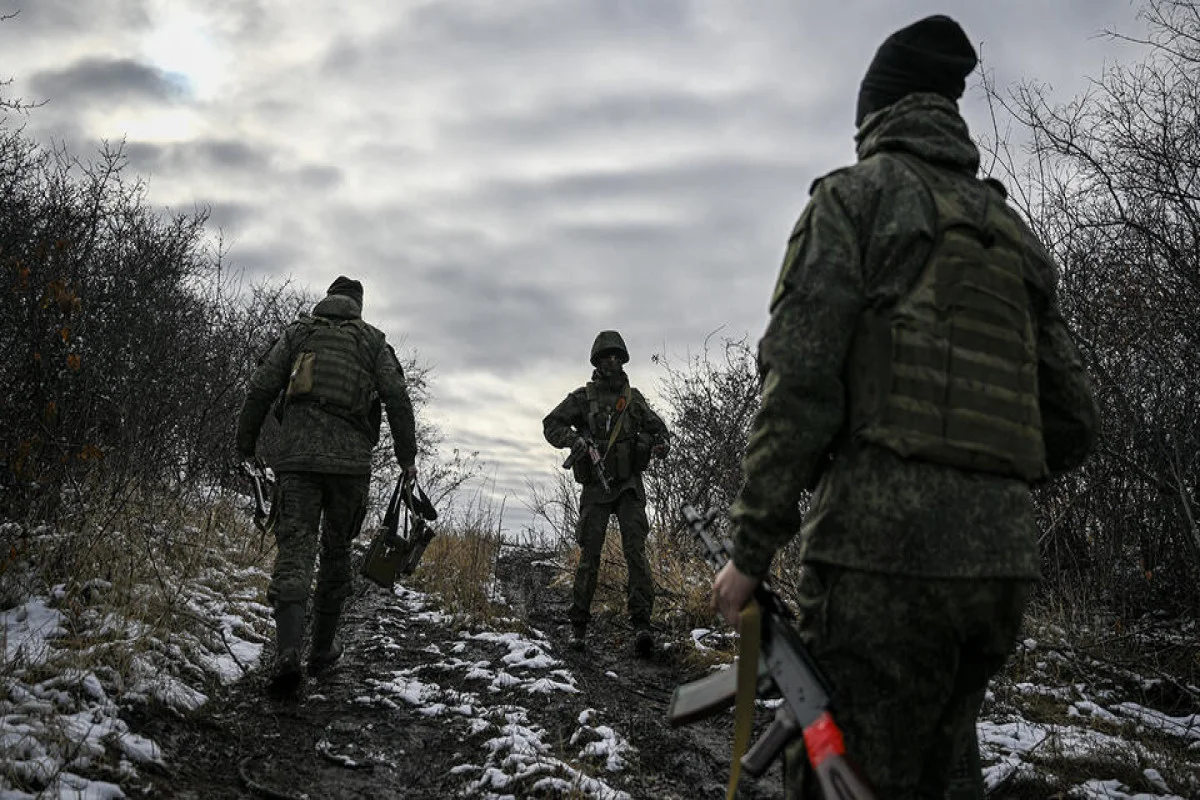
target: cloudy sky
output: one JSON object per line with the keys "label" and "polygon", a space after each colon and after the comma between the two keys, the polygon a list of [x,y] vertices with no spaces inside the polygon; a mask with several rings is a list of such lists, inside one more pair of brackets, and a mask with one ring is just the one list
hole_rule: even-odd
{"label": "cloudy sky", "polygon": [[[1136,6],[1127,0],[839,0],[426,0],[0,0],[0,12],[20,12],[0,26],[1,76],[14,79],[7,95],[46,103],[24,120],[29,135],[90,155],[103,140],[125,141],[131,169],[148,180],[150,202],[182,211],[206,206],[248,281],[289,275],[318,293],[340,272],[364,281],[365,317],[434,368],[431,418],[445,430],[447,446],[481,453],[493,491],[506,499],[505,527],[520,528],[527,480],[544,481],[561,459],[541,438],[540,418],[591,372],[586,359],[595,332],[616,327],[632,350],[631,377],[652,399],[662,373],[649,359],[656,352],[681,361],[715,331],[756,341],[766,324],[766,305],[788,234],[814,177],[853,160],[853,113],[858,82],[877,45],[888,33],[928,13],[950,13],[963,24],[1001,85],[1032,78],[1050,85],[1054,97],[1066,101],[1123,51],[1097,34],[1105,28],[1137,33]],[[962,102],[967,121],[982,131],[988,116],[977,84]]]}

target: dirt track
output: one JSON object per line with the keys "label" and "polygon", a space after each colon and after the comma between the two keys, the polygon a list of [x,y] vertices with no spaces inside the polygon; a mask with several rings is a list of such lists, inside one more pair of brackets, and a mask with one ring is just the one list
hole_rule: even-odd
{"label": "dirt track", "polygon": [[[187,720],[153,712],[132,722],[161,745],[171,773],[155,776],[143,796],[182,798],[444,798],[468,796],[567,797],[589,796],[579,788],[579,774],[551,765],[561,759],[633,798],[723,798],[733,729],[729,716],[677,730],[666,726],[665,711],[673,686],[686,676],[669,649],[644,662],[630,656],[629,630],[620,619],[596,620],[588,650],[578,654],[566,648],[566,591],[548,586],[554,573],[536,554],[525,552],[506,557],[499,568],[503,594],[534,631],[545,635],[529,647],[561,661],[556,672],[579,690],[542,692],[496,689],[483,696],[490,708],[528,710],[526,725],[541,731],[554,756],[523,779],[499,784],[501,760],[480,763],[495,746],[497,731],[460,715],[429,716],[429,707],[382,696],[380,687],[400,673],[420,678],[428,694],[435,682],[440,696],[478,699],[478,679],[429,666],[448,653],[460,664],[495,662],[495,646],[454,632],[433,613],[414,613],[410,603],[361,580],[346,612],[346,655],[330,675],[306,682],[299,702],[281,703],[263,697],[263,673],[250,674]],[[602,761],[578,759],[581,712],[589,708],[632,746],[621,769],[610,772]],[[744,781],[739,798],[781,797],[778,765],[758,782]]]}

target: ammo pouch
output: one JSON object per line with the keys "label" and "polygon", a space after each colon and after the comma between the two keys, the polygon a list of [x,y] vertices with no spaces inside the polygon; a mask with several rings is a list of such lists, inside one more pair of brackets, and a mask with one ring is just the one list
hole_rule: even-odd
{"label": "ammo pouch", "polygon": [[313,387],[313,376],[316,352],[304,351],[299,354],[294,361],[285,395],[291,397],[301,396],[311,394]]}
{"label": "ammo pouch", "polygon": [[625,481],[633,475],[635,470],[634,463],[634,438],[624,438],[614,442],[612,447],[613,451],[606,460],[606,466],[611,470],[611,474],[615,482]]}
{"label": "ammo pouch", "polygon": [[648,433],[639,433],[636,437],[633,449],[633,471],[637,473],[643,473],[648,467],[652,458],[652,452],[654,444],[654,437]]}

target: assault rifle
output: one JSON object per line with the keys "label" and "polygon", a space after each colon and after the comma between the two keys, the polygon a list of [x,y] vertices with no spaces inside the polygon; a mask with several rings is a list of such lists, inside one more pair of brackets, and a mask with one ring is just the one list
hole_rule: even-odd
{"label": "assault rifle", "polygon": [[[877,796],[858,767],[845,754],[842,734],[829,712],[829,686],[792,626],[793,616],[780,598],[763,582],[753,594],[761,609],[762,625],[757,689],[774,689],[784,698],[769,729],[741,759],[741,768],[754,777],[762,774],[795,736],[803,735],[809,759],[825,798],[844,800],[876,800]],[[737,665],[676,688],[667,711],[671,726],[685,725],[734,706],[737,690]],[[718,515],[715,508],[702,515],[692,505],[684,505],[681,510],[691,532],[701,543],[706,561],[718,572],[731,559],[732,547],[728,541],[720,541],[708,530]]]}
{"label": "assault rifle", "polygon": [[263,535],[273,530],[278,514],[278,510],[275,501],[276,481],[273,473],[268,470],[261,458],[255,458],[254,462],[248,461],[242,462],[242,470],[251,479],[252,491],[255,507],[253,519],[255,525]]}
{"label": "assault rifle", "polygon": [[592,468],[600,483],[603,490],[606,495],[611,492],[611,483],[607,475],[604,465],[604,459],[600,453],[594,441],[579,436],[571,447],[571,451],[561,466],[567,469],[574,467],[578,460],[586,455],[591,464]]}

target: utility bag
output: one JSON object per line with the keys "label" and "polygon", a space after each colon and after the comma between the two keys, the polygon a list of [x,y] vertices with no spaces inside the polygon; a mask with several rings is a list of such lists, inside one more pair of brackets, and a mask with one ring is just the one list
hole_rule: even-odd
{"label": "utility bag", "polygon": [[369,546],[362,565],[361,574],[383,588],[391,590],[398,575],[408,575],[415,571],[425,550],[436,534],[430,522],[436,521],[438,514],[425,492],[413,481],[401,477],[394,490],[382,526],[378,529]]}

